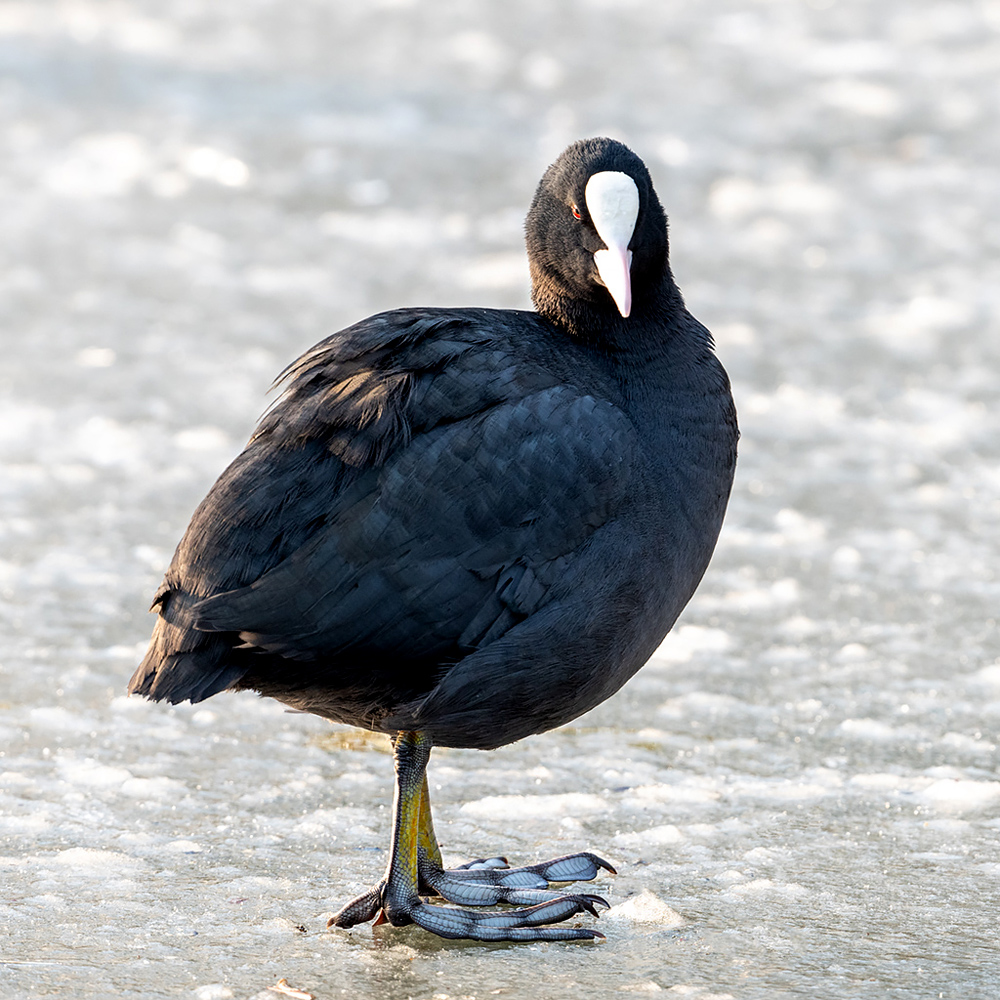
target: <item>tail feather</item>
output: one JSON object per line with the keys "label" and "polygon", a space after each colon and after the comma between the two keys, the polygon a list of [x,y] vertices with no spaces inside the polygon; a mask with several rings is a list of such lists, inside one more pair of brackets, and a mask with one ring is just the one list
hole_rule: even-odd
{"label": "tail feather", "polygon": [[128,686],[129,693],[141,695],[153,701],[167,701],[172,704],[188,701],[198,703],[230,687],[243,677],[248,667],[222,663],[212,663],[203,649],[186,653],[177,653],[167,657],[155,664],[150,664],[148,656],[135,672]]}
{"label": "tail feather", "polygon": [[[237,653],[233,647],[237,638],[230,634],[199,632],[179,624],[175,624],[162,617],[165,611],[173,617],[181,609],[164,607],[154,629],[152,641],[146,655],[129,682],[128,693],[140,695],[154,701],[167,701],[174,704],[184,701],[199,702],[234,685],[244,676],[250,666],[247,652]],[[188,615],[177,615],[182,621]]]}

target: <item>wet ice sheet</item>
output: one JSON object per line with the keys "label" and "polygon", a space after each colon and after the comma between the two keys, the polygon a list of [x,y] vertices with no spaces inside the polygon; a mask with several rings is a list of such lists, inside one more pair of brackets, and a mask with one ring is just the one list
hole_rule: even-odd
{"label": "wet ice sheet", "polygon": [[[581,4],[570,6],[382,4],[349,8],[289,0],[281,4],[0,4],[0,311],[2,323],[0,610],[0,995],[256,997],[281,978],[320,997],[553,997],[657,992],[688,997],[993,997],[999,976],[993,918],[1000,900],[1000,803],[996,747],[1000,694],[996,625],[1000,490],[997,436],[997,4]],[[596,884],[612,903],[602,946],[499,947],[443,943],[411,930],[326,934],[325,917],[384,867],[392,771],[384,745],[244,695],[171,710],[121,697],[149,630],[143,610],[193,506],[251,429],[274,373],[329,330],[379,309],[406,304],[527,305],[520,221],[541,170],[567,140],[607,131],[647,158],[672,221],[674,267],[692,310],[712,327],[734,380],[744,433],[738,487],[717,558],[682,627],[624,691],[576,725],[491,754],[436,751],[430,772],[440,838],[451,861],[503,851],[519,862],[587,848],[613,859],[621,873]]]}

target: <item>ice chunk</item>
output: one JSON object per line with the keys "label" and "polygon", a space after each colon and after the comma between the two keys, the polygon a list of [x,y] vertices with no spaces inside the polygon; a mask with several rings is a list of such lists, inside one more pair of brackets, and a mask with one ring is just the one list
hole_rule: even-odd
{"label": "ice chunk", "polygon": [[691,1000],[735,1000],[734,995],[729,993],[716,993],[711,991],[704,987],[686,984],[678,984],[669,988],[667,992],[675,996],[687,998]]}
{"label": "ice chunk", "polygon": [[176,853],[193,854],[202,853],[203,847],[194,841],[182,839],[170,842],[165,846],[165,850]]}
{"label": "ice chunk", "polygon": [[117,787],[133,777],[132,773],[124,768],[100,764],[90,758],[79,760],[61,758],[58,763],[58,768],[64,780],[77,786],[94,787]]}
{"label": "ice chunk", "polygon": [[713,718],[735,715],[744,715],[751,711],[750,706],[733,696],[703,691],[694,691],[668,701],[661,706],[658,713],[672,719],[686,719],[693,715],[697,716],[708,715]]}
{"label": "ice chunk", "polygon": [[833,793],[839,785],[839,781],[808,781],[801,778],[785,779],[765,777],[756,777],[734,781],[729,787],[729,792],[767,801],[782,801],[797,802],[818,799]]}
{"label": "ice chunk", "polygon": [[145,861],[118,852],[80,847],[66,849],[59,852],[52,859],[56,864],[70,868],[76,874],[100,877],[137,872],[148,868]]}
{"label": "ice chunk", "polygon": [[462,812],[472,816],[494,818],[542,819],[563,816],[593,815],[607,811],[609,806],[608,801],[597,795],[582,793],[565,793],[559,794],[531,796],[519,795],[488,796],[462,805]]}
{"label": "ice chunk", "polygon": [[74,198],[112,197],[127,194],[138,179],[147,172],[150,158],[145,140],[137,135],[123,132],[85,135],[75,142],[66,158],[50,167],[44,174],[44,180],[52,192],[63,197]]}
{"label": "ice chunk", "polygon": [[194,991],[195,1000],[227,1000],[235,995],[231,989],[223,984],[215,983],[197,987]]}
{"label": "ice chunk", "polygon": [[719,798],[719,793],[712,788],[693,784],[662,784],[638,786],[630,790],[623,798],[624,803],[638,805],[648,803],[687,803],[696,804],[713,802]]}
{"label": "ice chunk", "polygon": [[155,799],[162,800],[177,798],[186,790],[184,783],[176,779],[161,776],[150,778],[131,778],[124,783],[121,790],[123,795],[135,798],[151,800]]}
{"label": "ice chunk", "polygon": [[60,706],[43,706],[31,709],[29,715],[32,725],[38,728],[56,732],[69,733],[88,732],[95,727],[93,721],[86,716],[76,711],[72,712]]}
{"label": "ice chunk", "polygon": [[611,908],[603,917],[609,920],[620,920],[638,924],[655,925],[668,928],[681,926],[685,923],[684,918],[649,890],[644,890],[638,894]]}
{"label": "ice chunk", "polygon": [[838,731],[845,735],[867,740],[880,741],[898,738],[900,734],[897,730],[881,721],[869,718],[845,720],[837,727]]}
{"label": "ice chunk", "polygon": [[723,653],[731,647],[732,640],[729,634],[722,629],[688,625],[684,625],[670,632],[652,656],[654,660],[660,659],[678,663],[690,660],[694,654],[701,652]]}
{"label": "ice chunk", "polygon": [[1000,781],[984,781],[953,779],[941,779],[933,782],[919,793],[919,797],[926,803],[939,809],[958,812],[982,808],[994,804],[1000,797]]}
{"label": "ice chunk", "polygon": [[730,897],[742,898],[765,895],[785,896],[791,898],[799,898],[810,894],[808,889],[798,883],[784,883],[776,882],[766,878],[757,878],[731,886],[726,895]]}
{"label": "ice chunk", "polygon": [[616,834],[613,841],[616,845],[627,848],[641,848],[678,843],[684,839],[683,835],[677,827],[671,824],[667,824],[640,831]]}
{"label": "ice chunk", "polygon": [[984,687],[1000,688],[1000,663],[994,663],[979,670],[973,674],[968,679],[971,684],[980,685]]}

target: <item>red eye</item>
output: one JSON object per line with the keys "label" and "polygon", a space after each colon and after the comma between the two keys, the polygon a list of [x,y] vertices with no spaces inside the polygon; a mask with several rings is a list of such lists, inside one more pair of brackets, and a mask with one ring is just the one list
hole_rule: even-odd
{"label": "red eye", "polygon": [[574,218],[578,220],[582,218],[581,213],[575,204],[572,208],[572,213]]}

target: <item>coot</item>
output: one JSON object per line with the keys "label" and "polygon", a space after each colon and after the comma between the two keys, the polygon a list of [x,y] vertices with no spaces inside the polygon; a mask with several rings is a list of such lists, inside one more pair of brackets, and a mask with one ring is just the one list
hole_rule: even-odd
{"label": "coot", "polygon": [[[196,511],[153,602],[158,618],[149,650],[128,689],[154,700],[199,702],[223,690],[255,690],[301,710],[392,736],[397,781],[391,854],[385,877],[329,921],[343,928],[375,917],[399,926],[413,922],[444,937],[521,941],[600,937],[596,930],[551,925],[608,903],[596,895],[553,892],[547,884],[592,879],[607,863],[587,852],[513,870],[500,857],[445,871],[433,832],[425,772],[431,746],[491,749],[571,721],[615,693],[654,651],[694,592],[713,552],[730,492],[738,434],[728,379],[714,355],[710,333],[687,312],[669,268],[666,220],[643,161],[619,142],[600,137],[574,143],[545,171],[527,217],[526,237],[536,312],[476,308],[395,310],[374,316],[324,339],[285,370],[283,394]],[[471,909],[502,902],[519,908]]]}

